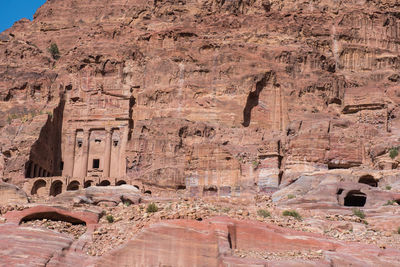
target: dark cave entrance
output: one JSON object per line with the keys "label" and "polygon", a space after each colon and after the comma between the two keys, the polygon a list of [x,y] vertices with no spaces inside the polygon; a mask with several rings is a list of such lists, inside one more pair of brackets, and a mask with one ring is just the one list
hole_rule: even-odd
{"label": "dark cave entrance", "polygon": [[349,192],[348,193],[344,199],[344,206],[350,206],[363,207],[366,203],[367,198],[366,194],[365,194],[358,190],[353,190]]}
{"label": "dark cave entrance", "polygon": [[378,185],[378,183],[372,175],[365,175],[361,177],[360,178],[358,182],[361,183],[366,184],[372,187],[377,187]]}
{"label": "dark cave entrance", "polygon": [[62,182],[58,180],[54,182],[53,182],[50,189],[50,195],[52,196],[56,196],[62,193]]}

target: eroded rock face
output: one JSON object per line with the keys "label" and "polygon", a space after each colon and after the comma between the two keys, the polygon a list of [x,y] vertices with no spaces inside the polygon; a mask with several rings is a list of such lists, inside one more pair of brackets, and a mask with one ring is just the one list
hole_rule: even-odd
{"label": "eroded rock face", "polygon": [[22,190],[16,186],[8,183],[0,182],[0,205],[13,204],[25,204],[29,202],[27,194]]}
{"label": "eroded rock face", "polygon": [[74,241],[73,237],[53,231],[42,228],[25,227],[21,227],[10,224],[0,225],[0,246],[1,250],[0,254],[2,266],[88,266],[89,262],[81,251],[74,246]]}
{"label": "eroded rock face", "polygon": [[57,196],[52,202],[60,203],[64,203],[68,202],[77,203],[97,204],[104,203],[115,205],[120,203],[124,203],[137,204],[141,202],[143,197],[137,188],[133,186],[123,185],[125,186],[114,187],[116,186],[98,187],[97,186],[75,191],[68,191]]}
{"label": "eroded rock face", "polygon": [[[400,254],[399,250],[393,249],[383,250],[375,246],[333,240],[325,238],[319,235],[301,232],[255,222],[245,221],[238,221],[226,218],[216,218],[203,222],[191,222],[179,220],[155,225],[145,229],[125,245],[102,257],[95,266],[108,266],[112,264],[127,266],[157,266],[161,265],[174,266],[302,266],[341,266],[345,265],[370,266],[385,264],[396,266],[396,259]],[[264,260],[273,255],[280,255],[280,259],[274,259]],[[268,256],[262,257],[263,252],[269,252]]]}
{"label": "eroded rock face", "polygon": [[[0,35],[0,100],[0,129],[1,135],[0,174],[17,182],[20,178],[59,175],[81,177],[88,176],[125,177],[164,187],[193,187],[194,194],[201,191],[197,186],[218,186],[230,194],[238,194],[242,188],[256,185],[262,189],[275,187],[305,172],[323,169],[360,167],[370,169],[397,169],[398,161],[389,157],[388,150],[398,145],[397,135],[400,131],[398,117],[399,33],[398,3],[394,1],[274,1],[270,0],[234,1],[201,0],[171,1],[114,0],[106,5],[101,1],[49,1],[38,10],[33,21],[21,20]],[[47,50],[53,42],[58,45],[60,55],[53,55]]]}

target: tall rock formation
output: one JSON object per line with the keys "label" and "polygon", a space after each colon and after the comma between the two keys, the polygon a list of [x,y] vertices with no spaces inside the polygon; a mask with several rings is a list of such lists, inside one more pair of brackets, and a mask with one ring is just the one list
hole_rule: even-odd
{"label": "tall rock formation", "polygon": [[[255,186],[262,190],[286,184],[299,173],[335,168],[398,169],[398,160],[387,153],[399,145],[400,57],[400,4],[393,0],[307,1],[243,0],[114,0],[105,2],[98,0],[49,0],[36,13],[33,21],[21,20],[0,35],[0,176],[17,183],[26,177],[61,176],[80,177],[120,177],[140,180],[147,184],[176,188],[191,187],[193,194],[240,194],[246,187]],[[61,54],[50,54],[49,47],[55,43]]]}

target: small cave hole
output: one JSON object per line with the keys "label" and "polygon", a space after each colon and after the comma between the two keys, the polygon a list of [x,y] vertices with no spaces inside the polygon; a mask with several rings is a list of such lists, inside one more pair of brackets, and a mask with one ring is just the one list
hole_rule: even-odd
{"label": "small cave hole", "polygon": [[366,203],[367,198],[365,194],[358,190],[353,190],[349,192],[348,193],[344,199],[344,206],[350,206],[363,207]]}
{"label": "small cave hole", "polygon": [[360,183],[366,184],[372,187],[377,187],[378,185],[378,183],[372,175],[365,175],[361,177],[360,178],[358,182],[359,183]]}
{"label": "small cave hole", "polygon": [[143,194],[147,194],[151,195],[153,193],[149,190],[147,190],[143,192],[145,193]]}
{"label": "small cave hole", "polygon": [[127,181],[121,180],[117,182],[116,185],[116,186],[120,186],[128,183],[125,182]]}
{"label": "small cave hole", "polygon": [[341,195],[342,194],[344,190],[341,188],[339,188],[336,193],[337,195]]}
{"label": "small cave hole", "polygon": [[97,185],[99,186],[110,186],[111,184],[108,180],[104,180]]}
{"label": "small cave hole", "polygon": [[52,196],[56,196],[62,193],[62,187],[63,183],[62,182],[58,180],[59,181],[54,181],[51,186],[50,191],[50,195]]}
{"label": "small cave hole", "polygon": [[87,180],[89,181],[85,181],[84,186],[84,188],[87,188],[92,186],[93,182],[92,180]]}
{"label": "small cave hole", "polygon": [[67,187],[67,191],[75,191],[79,190],[80,183],[77,181],[72,181]]}
{"label": "small cave hole", "polygon": [[213,186],[205,186],[203,189],[203,191],[204,193],[215,194],[219,191],[218,190],[217,186],[211,185]]}

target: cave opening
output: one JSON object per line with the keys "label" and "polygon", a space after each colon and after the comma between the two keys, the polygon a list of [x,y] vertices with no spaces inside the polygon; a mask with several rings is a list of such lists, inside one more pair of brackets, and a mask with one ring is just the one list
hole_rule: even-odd
{"label": "cave opening", "polygon": [[350,206],[363,207],[366,203],[367,198],[365,194],[358,190],[353,190],[349,192],[348,192],[345,198],[344,199],[344,206]]}
{"label": "cave opening", "polygon": [[31,214],[25,217],[21,220],[21,223],[24,222],[35,220],[40,220],[45,219],[53,221],[61,221],[68,222],[75,225],[82,224],[80,225],[85,225],[87,224],[83,221],[77,218],[70,216],[61,214],[57,212],[40,212],[32,214]]}
{"label": "cave opening", "polygon": [[85,188],[87,188],[92,186],[93,182],[92,180],[87,180],[86,182],[85,180],[84,187]]}
{"label": "cave opening", "polygon": [[72,181],[72,183],[71,181],[67,187],[67,191],[75,191],[79,190],[80,183],[77,181]]}
{"label": "cave opening", "polygon": [[56,196],[60,194],[61,194],[62,190],[62,182],[58,180],[56,181],[54,181],[51,186],[50,191],[50,195],[52,196]]}
{"label": "cave opening", "polygon": [[31,195],[43,195],[45,188],[47,184],[43,179],[42,179],[35,181],[35,182],[33,186],[31,191]]}
{"label": "cave opening", "polygon": [[361,177],[360,178],[358,182],[361,183],[366,184],[372,187],[377,187],[378,185],[378,183],[372,175],[365,175]]}
{"label": "cave opening", "polygon": [[101,183],[97,185],[99,186],[110,186],[111,184],[108,180],[104,180],[100,182]]}
{"label": "cave opening", "polygon": [[116,186],[120,186],[128,183],[125,182],[127,181],[121,180],[117,182],[116,185]]}

